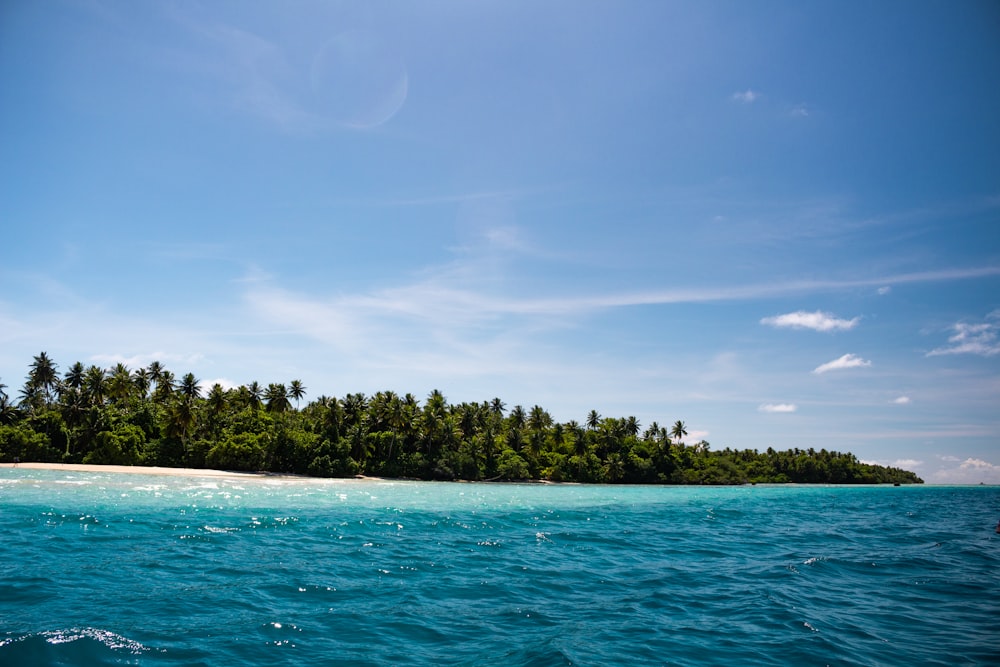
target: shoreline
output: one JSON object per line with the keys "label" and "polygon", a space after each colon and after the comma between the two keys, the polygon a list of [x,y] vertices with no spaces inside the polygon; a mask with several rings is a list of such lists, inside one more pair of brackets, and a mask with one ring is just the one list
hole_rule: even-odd
{"label": "shoreline", "polygon": [[73,464],[30,462],[20,462],[18,463],[0,463],[0,469],[25,469],[99,473],[103,472],[171,476],[247,479],[319,480],[354,481],[384,481],[381,477],[361,476],[342,478],[327,478],[290,474],[263,472],[248,472],[193,468],[180,468],[149,466],[108,465],[98,464]]}
{"label": "shoreline", "polygon": [[[70,472],[138,474],[183,477],[197,477],[243,479],[269,479],[291,481],[350,482],[381,481],[390,482],[413,481],[424,481],[405,478],[390,478],[374,476],[358,475],[351,477],[319,477],[286,473],[231,471],[202,468],[184,468],[149,466],[137,466],[102,464],[73,464],[34,462],[21,462],[17,463],[0,463],[0,470],[9,469],[50,470]],[[528,484],[539,485],[570,486],[582,484],[578,482],[559,482],[543,479],[517,480],[516,481],[472,480],[453,480],[447,483]],[[839,484],[817,483],[813,484],[795,483],[762,483],[753,485],[709,485],[713,486],[893,486],[890,484]],[[906,484],[902,486],[996,486],[982,483],[956,484],[923,484]],[[665,484],[654,486],[674,487],[703,485],[680,485]],[[606,486],[618,486],[613,483]]]}

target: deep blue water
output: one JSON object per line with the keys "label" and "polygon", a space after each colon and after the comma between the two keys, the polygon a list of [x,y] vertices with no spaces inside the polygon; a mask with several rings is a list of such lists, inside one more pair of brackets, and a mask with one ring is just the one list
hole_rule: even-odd
{"label": "deep blue water", "polygon": [[998,487],[648,487],[204,478],[5,469],[0,470],[0,665],[134,664],[139,665],[660,665],[925,665],[1000,664],[1000,536],[993,531],[1000,514]]}

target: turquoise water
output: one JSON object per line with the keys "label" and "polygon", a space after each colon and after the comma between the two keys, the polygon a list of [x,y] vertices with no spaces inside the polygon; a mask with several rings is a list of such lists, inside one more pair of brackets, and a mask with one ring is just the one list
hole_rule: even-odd
{"label": "turquoise water", "polygon": [[1000,664],[1000,536],[993,531],[1000,514],[1000,487],[622,487],[211,478],[0,469],[0,665],[130,664],[141,665],[635,665],[834,665]]}

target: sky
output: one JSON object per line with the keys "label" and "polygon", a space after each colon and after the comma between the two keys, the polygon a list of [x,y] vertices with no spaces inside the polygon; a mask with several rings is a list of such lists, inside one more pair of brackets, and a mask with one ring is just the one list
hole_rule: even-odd
{"label": "sky", "polygon": [[0,5],[0,378],[15,397],[34,355],[45,350],[64,372],[73,362],[138,368],[158,359],[178,376],[191,371],[205,386],[302,381],[310,398],[390,390],[423,398],[437,388],[453,403],[501,398],[508,407],[542,405],[559,421],[584,421],[589,411],[669,425],[683,419],[690,443],[706,439],[713,449],[826,448],[914,471],[930,483],[1000,483],[1000,5],[993,1],[773,2],[568,1],[164,2],[10,0]]}

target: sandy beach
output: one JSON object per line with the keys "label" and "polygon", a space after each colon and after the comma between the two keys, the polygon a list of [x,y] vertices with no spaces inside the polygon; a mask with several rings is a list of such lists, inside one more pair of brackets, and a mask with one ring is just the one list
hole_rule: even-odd
{"label": "sandy beach", "polygon": [[[295,475],[270,473],[262,472],[258,473],[201,469],[161,467],[108,465],[70,464],[25,462],[23,463],[0,463],[0,468],[13,468],[68,471],[79,472],[105,472],[173,476],[188,476],[238,478],[324,479]],[[351,478],[335,478],[340,481],[349,480],[376,480],[381,478],[360,476]]]}

